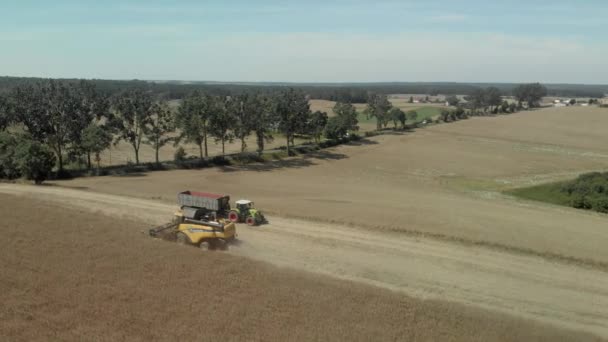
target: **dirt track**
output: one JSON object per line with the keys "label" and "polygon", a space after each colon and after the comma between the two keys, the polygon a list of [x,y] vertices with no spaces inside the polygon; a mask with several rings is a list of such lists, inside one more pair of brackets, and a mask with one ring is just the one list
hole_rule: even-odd
{"label": "dirt track", "polygon": [[[546,261],[537,257],[517,255],[478,247],[470,247],[432,240],[411,238],[384,232],[361,230],[334,225],[271,217],[271,224],[257,229],[239,227],[240,243],[230,248],[230,253],[279,265],[361,282],[399,291],[421,298],[443,299],[469,304],[554,324],[558,326],[608,336],[608,272]],[[50,200],[63,206],[83,208],[115,216],[125,215],[152,224],[165,223],[174,207],[160,202],[53,187],[39,187],[1,184],[0,193],[14,194]]]}

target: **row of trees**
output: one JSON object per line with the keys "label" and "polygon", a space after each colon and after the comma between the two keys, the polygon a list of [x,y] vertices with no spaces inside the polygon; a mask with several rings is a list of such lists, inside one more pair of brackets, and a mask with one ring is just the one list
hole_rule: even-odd
{"label": "row of trees", "polygon": [[[209,139],[221,144],[224,156],[226,144],[238,139],[242,153],[246,151],[248,138],[254,134],[257,151],[261,153],[278,132],[284,136],[288,154],[291,154],[296,136],[306,136],[319,143],[323,134],[329,139],[339,139],[349,132],[358,130],[357,109],[349,102],[336,102],[332,118],[323,112],[311,112],[307,95],[300,90],[290,88],[270,93],[246,93],[230,96],[206,93],[196,90],[185,96],[178,107],[172,108],[166,100],[145,89],[133,88],[111,95],[98,90],[94,83],[86,81],[75,82],[48,80],[32,84],[26,83],[0,96],[0,131],[5,131],[10,127],[13,135],[18,134],[20,141],[29,141],[34,150],[49,149],[53,152],[59,172],[63,172],[65,156],[78,159],[85,158],[90,169],[93,157],[99,167],[100,154],[114,143],[125,142],[132,146],[136,164],[140,162],[139,154],[142,144],[149,144],[156,152],[156,162],[159,163],[159,149],[168,144],[192,143],[198,146],[200,159],[209,157]],[[505,113],[517,111],[525,101],[530,108],[536,106],[547,90],[539,84],[518,86],[517,95],[520,105],[503,101],[499,89],[492,87],[477,90],[467,98],[468,114],[460,105],[458,97],[449,97],[448,102],[460,108],[442,114],[440,120],[451,121],[477,114],[479,110]],[[385,94],[369,93],[364,113],[370,118],[375,118],[377,129],[386,128],[391,121],[395,128],[405,128],[406,121],[418,119],[415,111],[405,112],[393,106]],[[16,152],[5,147],[3,154],[13,156]],[[40,165],[50,164],[48,160]]]}
{"label": "row of trees", "polygon": [[[286,138],[287,153],[291,153],[296,135],[307,135],[319,143],[322,135],[332,139],[338,139],[347,133],[358,129],[356,108],[351,104],[338,102],[334,108],[335,116],[329,118],[325,112],[311,112],[308,98],[303,92],[293,89],[287,89],[271,94],[244,94],[233,96],[213,95],[196,91],[189,94],[177,108],[171,108],[166,100],[157,97],[151,92],[136,88],[127,90],[113,96],[97,91],[93,83],[83,81],[76,83],[50,80],[16,87],[0,98],[0,131],[6,132],[10,126],[11,135],[27,140],[49,149],[53,152],[59,172],[63,172],[66,156],[85,158],[90,169],[93,157],[99,166],[101,152],[123,140],[132,147],[136,164],[140,162],[139,154],[142,144],[152,145],[156,152],[156,162],[159,162],[159,150],[167,144],[194,143],[199,147],[201,159],[209,156],[208,148],[209,138],[220,144],[225,155],[225,144],[238,139],[243,153],[247,148],[248,137],[254,134],[256,138],[257,151],[262,152],[266,143],[274,139],[273,134],[280,133]],[[13,177],[13,173],[4,177]]]}
{"label": "row of trees", "polygon": [[393,122],[394,128],[398,128],[399,124],[404,128],[407,120],[415,121],[418,116],[417,112],[413,110],[404,113],[400,108],[394,107],[386,95],[382,94],[372,93],[368,95],[367,105],[363,113],[369,118],[372,117],[376,119],[376,128],[379,130],[383,128],[386,128],[391,121]]}

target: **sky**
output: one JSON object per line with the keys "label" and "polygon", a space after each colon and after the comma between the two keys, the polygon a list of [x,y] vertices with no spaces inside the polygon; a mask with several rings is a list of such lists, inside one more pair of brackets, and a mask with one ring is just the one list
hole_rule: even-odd
{"label": "sky", "polygon": [[128,1],[55,0],[51,1],[0,0],[0,75],[40,77],[253,82],[257,81],[294,82],[528,82],[608,84],[608,0],[552,1],[528,0],[490,1],[473,0],[379,1],[340,0],[280,1],[263,0],[257,1]]}

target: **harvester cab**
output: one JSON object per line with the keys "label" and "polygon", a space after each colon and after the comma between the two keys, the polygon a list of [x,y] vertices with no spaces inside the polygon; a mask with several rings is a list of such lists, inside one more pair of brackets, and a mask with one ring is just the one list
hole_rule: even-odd
{"label": "harvester cab", "polygon": [[255,209],[254,204],[251,200],[242,199],[237,201],[236,202],[236,208],[231,210],[228,215],[228,219],[233,222],[244,222],[249,225],[253,226],[261,224],[265,222],[265,218],[263,214],[259,210]]}

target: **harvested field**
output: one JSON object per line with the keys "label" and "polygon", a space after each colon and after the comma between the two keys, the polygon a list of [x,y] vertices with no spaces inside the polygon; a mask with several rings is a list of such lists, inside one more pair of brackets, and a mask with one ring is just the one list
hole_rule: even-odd
{"label": "harvested field", "polygon": [[608,263],[606,216],[546,204],[517,200],[499,192],[505,189],[573,177],[582,172],[608,169],[608,137],[602,128],[608,126],[608,111],[604,109],[573,107],[540,110],[499,117],[475,118],[455,123],[434,126],[411,133],[387,135],[297,158],[268,164],[189,171],[156,172],[132,177],[109,177],[78,179],[57,184],[84,188],[94,191],[161,200],[172,204],[176,192],[186,189],[203,189],[253,199],[262,209],[280,216],[346,224],[375,229],[395,231],[504,248],[532,254],[570,257],[589,263]]}
{"label": "harvested field", "polygon": [[417,300],[392,292],[359,284],[290,271],[219,252],[204,252],[149,238],[140,232],[146,224],[63,207],[28,197],[0,195],[1,236],[0,241],[1,278],[0,283],[0,336],[9,341],[114,341],[119,340],[146,341],[255,340],[297,341],[322,340],[378,341],[389,340],[494,341],[570,341],[597,340],[591,336],[446,302]]}
{"label": "harvested field", "polygon": [[[272,216],[270,224],[255,229],[243,227],[239,228],[239,243],[230,247],[228,253],[271,263],[277,266],[306,271],[393,290],[421,299],[448,300],[540,321],[560,327],[590,332],[603,336],[608,336],[608,292],[608,272],[562,263],[550,263],[535,256],[524,256],[503,251],[493,251],[483,247],[469,246],[395,234],[348,228],[343,226],[288,219]],[[153,225],[166,222],[175,207],[160,202],[53,187],[41,187],[10,185],[0,185],[0,193],[15,194],[37,200],[55,201],[64,207],[92,211],[101,216],[133,219]]]}

